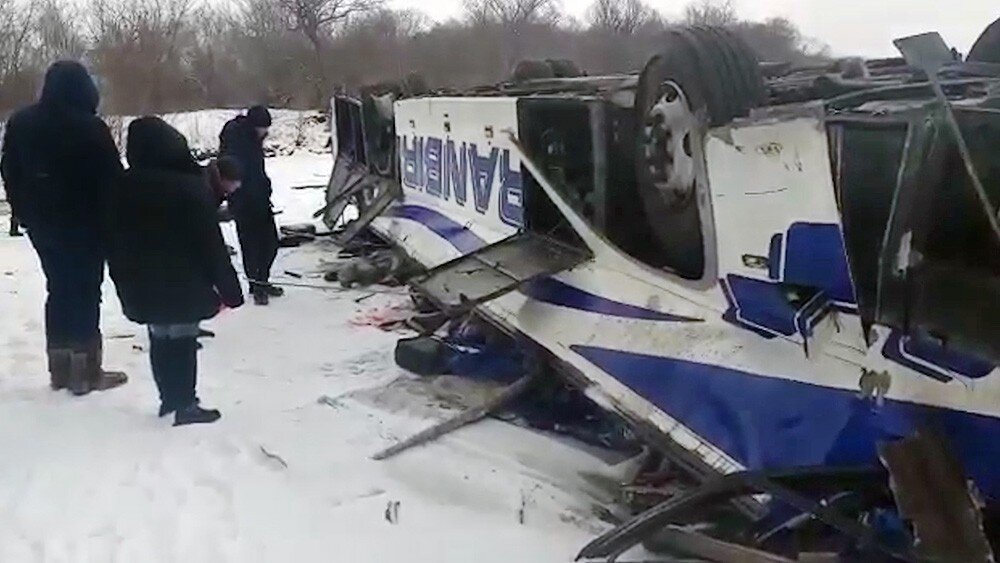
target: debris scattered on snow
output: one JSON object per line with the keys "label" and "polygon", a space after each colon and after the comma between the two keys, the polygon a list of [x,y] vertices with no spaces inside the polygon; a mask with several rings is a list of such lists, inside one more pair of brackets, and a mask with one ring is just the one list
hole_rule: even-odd
{"label": "debris scattered on snow", "polygon": [[470,424],[477,422],[527,391],[530,387],[532,382],[532,376],[524,376],[483,403],[431,427],[427,428],[400,442],[373,455],[371,459],[379,461],[387,459],[407,450],[427,443]]}
{"label": "debris scattered on snow", "polygon": [[399,524],[399,511],[401,503],[400,501],[396,501],[390,500],[387,504],[384,515],[386,521],[392,524]]}
{"label": "debris scattered on snow", "polygon": [[260,450],[263,455],[268,459],[276,462],[281,465],[284,469],[288,469],[289,465],[282,457],[267,450],[264,446],[260,446]]}

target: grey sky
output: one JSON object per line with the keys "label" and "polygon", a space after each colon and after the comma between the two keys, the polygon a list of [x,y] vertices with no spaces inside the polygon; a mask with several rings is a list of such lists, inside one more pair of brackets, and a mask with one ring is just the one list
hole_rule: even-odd
{"label": "grey sky", "polygon": [[[937,0],[734,0],[734,4],[741,16],[750,19],[762,19],[773,16],[784,16],[796,23],[805,35],[831,46],[835,54],[877,56],[896,54],[891,42],[893,38],[924,31],[938,30],[948,43],[965,53],[987,24],[1000,17],[1000,8],[996,0],[954,0],[950,2]],[[389,0],[394,7],[419,9],[438,21],[461,15],[462,0]],[[676,18],[682,13],[686,0],[651,0],[651,4],[667,17]],[[563,0],[564,11],[582,19],[591,0]]]}

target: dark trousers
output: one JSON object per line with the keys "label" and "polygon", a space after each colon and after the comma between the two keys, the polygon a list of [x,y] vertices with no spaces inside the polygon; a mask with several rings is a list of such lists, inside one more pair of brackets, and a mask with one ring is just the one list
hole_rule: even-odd
{"label": "dark trousers", "polygon": [[29,230],[29,238],[39,257],[46,278],[47,298],[45,306],[45,329],[48,348],[82,348],[100,338],[100,318],[101,286],[103,281],[105,260],[96,236],[88,233],[55,233],[35,228]]}
{"label": "dark trousers", "polygon": [[232,212],[235,219],[245,273],[251,283],[268,283],[271,268],[276,258],[279,244],[276,224],[268,201],[245,200],[232,202]]}
{"label": "dark trousers", "polygon": [[197,364],[197,343],[196,338],[199,332],[198,323],[149,326],[150,356],[151,370],[159,392],[161,404],[169,410],[177,410],[187,408],[196,402]]}

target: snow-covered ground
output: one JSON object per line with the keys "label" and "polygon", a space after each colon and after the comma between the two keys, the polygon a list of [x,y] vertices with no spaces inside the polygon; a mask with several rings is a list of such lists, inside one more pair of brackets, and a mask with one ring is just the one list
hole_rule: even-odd
{"label": "snow-covered ground", "polygon": [[[269,154],[278,155],[307,152],[316,153],[329,152],[329,124],[325,115],[318,111],[302,111],[278,109],[271,109],[273,122],[264,145]],[[213,156],[218,151],[219,134],[226,122],[242,112],[237,110],[214,109],[191,112],[161,115],[163,119],[185,134],[192,150],[199,158]],[[105,119],[120,147],[124,148],[127,137],[127,126],[135,117],[112,116]]]}
{"label": "snow-covered ground", "polygon": [[[365,293],[293,288],[266,309],[249,305],[205,324],[219,335],[204,342],[199,390],[204,402],[224,412],[216,425],[176,428],[155,416],[157,402],[149,371],[144,330],[123,319],[111,285],[106,282],[103,319],[108,367],[127,369],[132,381],[122,389],[80,398],[48,391],[42,328],[43,279],[28,241],[0,236],[0,410],[0,562],[254,562],[555,562],[570,561],[581,546],[604,526],[593,515],[593,505],[608,499],[599,484],[614,470],[594,456],[549,437],[491,419],[384,462],[370,461],[370,454],[447,416],[435,399],[415,391],[421,385],[394,365],[391,352],[398,335],[350,322],[361,313],[403,299],[381,294],[355,303]],[[292,186],[326,183],[331,156],[302,152],[269,160],[281,223],[304,221],[322,203],[322,189],[290,190]],[[274,271],[309,272],[336,255],[329,247],[311,245],[282,252]]]}

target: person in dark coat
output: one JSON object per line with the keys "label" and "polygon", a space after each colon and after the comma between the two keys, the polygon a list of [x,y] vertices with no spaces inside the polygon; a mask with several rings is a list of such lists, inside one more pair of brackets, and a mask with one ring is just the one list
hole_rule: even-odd
{"label": "person in dark coat", "polygon": [[126,155],[129,167],[113,192],[109,266],[125,315],[134,322],[148,325],[151,369],[161,398],[160,417],[174,412],[175,425],[215,422],[221,416],[220,411],[202,408],[196,394],[199,322],[214,317],[223,307],[236,308],[243,304],[242,290],[226,250],[216,216],[217,203],[211,191],[206,173],[191,156],[187,141],[182,134],[158,117],[143,117],[129,125]]}
{"label": "person in dark coat", "polygon": [[107,196],[113,183],[122,171],[119,152],[107,126],[96,114],[100,96],[86,69],[76,61],[60,61],[48,68],[39,102],[13,114],[6,125],[0,168],[12,214],[27,228],[29,238],[38,255],[46,278],[48,295],[45,307],[45,327],[51,388],[56,389],[68,388],[76,395],[117,387],[128,380],[124,374],[102,370],[102,339],[100,331],[100,303],[105,261],[103,232]]}
{"label": "person in dark coat", "polygon": [[244,269],[255,304],[266,305],[271,297],[282,296],[283,290],[269,282],[270,271],[277,254],[279,242],[271,204],[271,182],[265,172],[263,142],[272,123],[269,111],[264,106],[254,106],[243,115],[238,116],[226,123],[220,135],[220,154],[234,158],[240,164],[242,173],[242,187],[229,197],[229,207],[235,220],[242,253]]}

